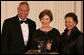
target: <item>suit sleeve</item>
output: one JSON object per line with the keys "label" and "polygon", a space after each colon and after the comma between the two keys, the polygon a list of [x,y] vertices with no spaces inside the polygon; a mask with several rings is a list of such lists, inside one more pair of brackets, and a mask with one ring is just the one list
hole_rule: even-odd
{"label": "suit sleeve", "polygon": [[37,36],[35,32],[34,31],[32,38],[33,36],[32,41],[32,46],[31,44],[32,49],[37,49],[37,45],[36,38]]}
{"label": "suit sleeve", "polygon": [[77,50],[79,54],[83,54],[83,35],[80,35],[77,41]]}
{"label": "suit sleeve", "polygon": [[59,40],[60,34],[58,30],[56,33],[56,37],[55,35],[54,40],[52,50],[53,52],[55,52],[53,51],[58,52],[58,46],[59,48],[58,44],[59,46]]}
{"label": "suit sleeve", "polygon": [[5,21],[3,25],[1,37],[1,53],[3,54],[7,54],[8,52],[8,46],[9,34],[9,30],[7,22]]}
{"label": "suit sleeve", "polygon": [[36,30],[36,23],[34,21],[33,26],[35,32]]}

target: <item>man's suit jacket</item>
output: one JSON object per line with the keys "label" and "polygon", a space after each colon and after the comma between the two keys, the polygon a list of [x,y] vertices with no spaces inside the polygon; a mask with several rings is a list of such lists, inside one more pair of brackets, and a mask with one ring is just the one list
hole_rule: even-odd
{"label": "man's suit jacket", "polygon": [[31,49],[31,42],[32,40],[31,41],[33,32],[34,31],[36,30],[36,26],[35,22],[29,19],[27,19],[29,28],[29,37],[28,42],[26,47],[24,44],[24,42],[22,33],[20,23],[18,16],[18,15],[9,19],[6,19],[4,22],[2,31],[1,40],[1,53],[3,54],[7,54],[5,53],[10,54],[23,54],[29,49]]}

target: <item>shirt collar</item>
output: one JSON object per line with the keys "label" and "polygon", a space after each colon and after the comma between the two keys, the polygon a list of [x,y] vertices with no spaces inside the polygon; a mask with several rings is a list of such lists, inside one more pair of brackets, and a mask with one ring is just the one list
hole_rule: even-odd
{"label": "shirt collar", "polygon": [[[19,17],[18,18],[19,18],[19,21],[23,20]],[[28,19],[26,18],[24,21],[26,21]]]}
{"label": "shirt collar", "polygon": [[[78,31],[78,28],[75,26],[71,31],[71,32]],[[66,32],[68,32],[68,29],[63,30]]]}

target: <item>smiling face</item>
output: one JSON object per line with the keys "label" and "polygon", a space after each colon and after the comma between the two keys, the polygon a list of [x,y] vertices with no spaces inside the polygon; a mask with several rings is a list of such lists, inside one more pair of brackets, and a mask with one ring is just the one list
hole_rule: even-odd
{"label": "smiling face", "polygon": [[46,15],[45,16],[41,18],[41,20],[42,26],[46,27],[49,26],[50,22],[51,22],[49,17],[50,16]]}
{"label": "smiling face", "polygon": [[23,20],[27,18],[27,16],[29,13],[29,9],[28,5],[24,4],[23,4],[19,6],[18,9],[18,15],[22,20],[23,18]]}
{"label": "smiling face", "polygon": [[72,17],[66,17],[65,21],[65,25],[68,30],[69,30],[73,29],[76,25],[76,21],[74,21]]}

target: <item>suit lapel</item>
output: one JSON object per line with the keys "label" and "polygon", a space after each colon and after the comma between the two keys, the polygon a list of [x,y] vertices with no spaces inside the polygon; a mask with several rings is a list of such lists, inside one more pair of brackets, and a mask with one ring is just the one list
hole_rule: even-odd
{"label": "suit lapel", "polygon": [[[18,34],[17,35],[19,44],[18,42],[18,44],[23,46],[24,48],[25,46],[24,41],[22,33],[22,28],[21,30],[20,22],[18,17],[17,15],[15,20],[17,21],[14,23],[14,28],[16,29]],[[32,30],[31,32],[32,27],[29,19],[27,19],[29,30],[29,36],[27,44],[28,49],[30,47],[29,43],[30,45],[30,41],[31,37],[30,37]]]}
{"label": "suit lapel", "polygon": [[18,41],[19,43],[18,44],[22,45],[24,47],[25,46],[24,43],[22,32],[19,19],[17,15],[15,21],[17,21],[13,24],[15,24],[14,27],[17,31],[18,35],[17,33]]}
{"label": "suit lapel", "polygon": [[[30,37],[30,31],[31,33],[30,29],[30,25],[31,25],[27,17],[28,26],[29,30],[29,35]],[[28,39],[27,45],[28,47],[28,43],[30,39],[30,38],[29,36]]]}
{"label": "suit lapel", "polygon": [[32,30],[31,32],[32,27],[31,22],[27,17],[27,19],[29,30],[29,35],[27,45],[28,49],[29,48],[31,43],[31,35],[30,37]]}

